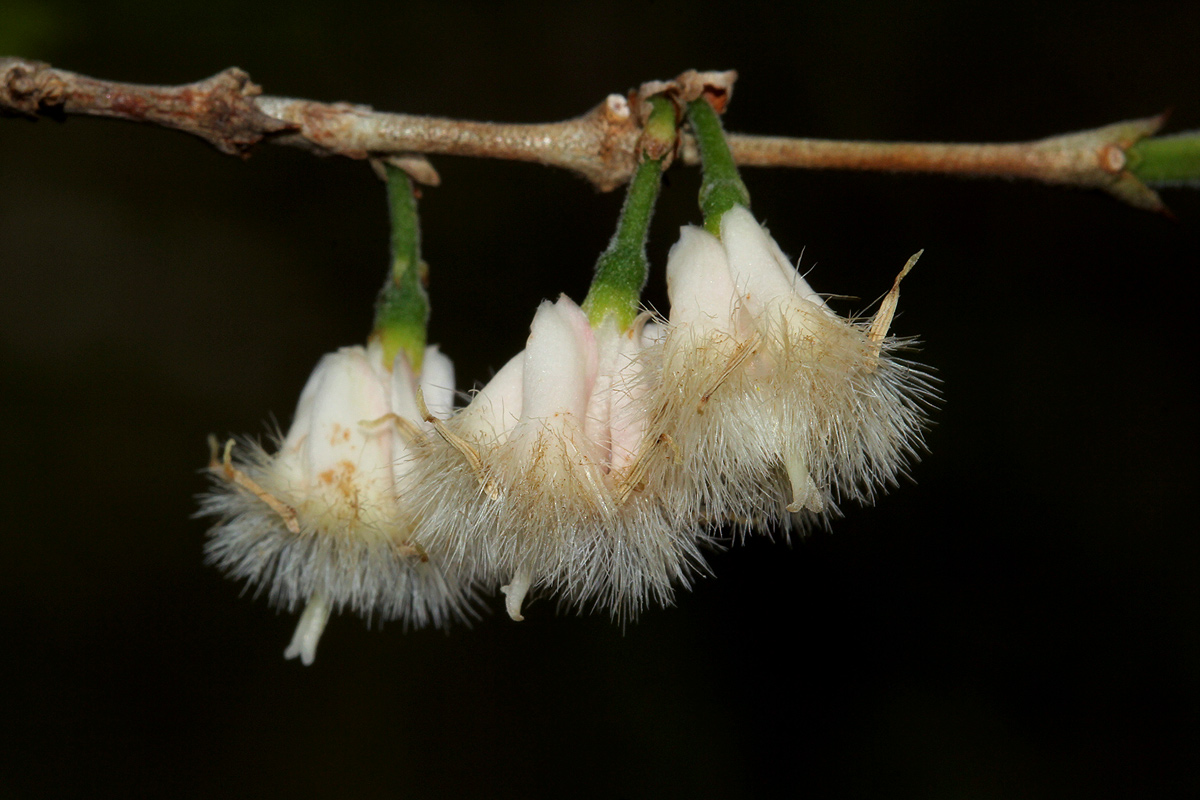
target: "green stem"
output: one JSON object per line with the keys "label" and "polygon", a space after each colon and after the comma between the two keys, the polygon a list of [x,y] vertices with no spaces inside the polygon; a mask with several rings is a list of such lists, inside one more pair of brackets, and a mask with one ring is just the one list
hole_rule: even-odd
{"label": "green stem", "polygon": [[735,205],[750,206],[750,200],[748,191],[739,174],[718,115],[712,106],[702,97],[688,104],[688,117],[700,151],[703,173],[699,201],[705,218],[704,225],[709,232],[720,237],[720,221],[723,214]]}
{"label": "green stem", "polygon": [[673,103],[664,97],[653,97],[652,111],[644,129],[641,147],[643,155],[630,182],[616,231],[607,248],[597,260],[593,281],[582,307],[593,327],[598,327],[608,316],[613,316],[622,331],[629,329],[639,313],[641,293],[648,277],[648,262],[645,252],[646,239],[661,183],[664,155],[672,150],[677,130]]}
{"label": "green stem", "polygon": [[420,371],[426,342],[426,331],[429,314],[429,303],[422,281],[424,265],[420,258],[420,233],[416,199],[410,177],[404,170],[385,164],[391,228],[392,269],[376,301],[373,336],[380,340],[384,348],[384,363],[390,366],[398,352],[404,351],[415,373]]}
{"label": "green stem", "polygon": [[1183,133],[1161,137],[1147,138],[1138,141],[1125,152],[1129,161],[1128,170],[1145,183],[1159,185],[1197,185],[1200,181],[1200,131],[1189,131]]}

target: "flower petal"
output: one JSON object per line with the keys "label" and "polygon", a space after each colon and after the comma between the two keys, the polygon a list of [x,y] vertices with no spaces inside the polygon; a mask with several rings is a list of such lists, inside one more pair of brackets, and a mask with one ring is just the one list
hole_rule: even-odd
{"label": "flower petal", "polygon": [[502,442],[519,421],[522,407],[525,359],[523,350],[508,361],[472,399],[471,403],[455,417],[455,430],[458,435],[468,439]]}
{"label": "flower petal", "polygon": [[393,453],[391,436],[362,430],[361,423],[381,419],[391,411],[386,387],[379,379],[363,347],[346,347],[323,357],[302,393],[295,420],[281,452],[281,459],[295,458],[305,488],[332,505],[344,506],[347,512],[360,506],[358,491],[370,488],[372,493],[385,491],[390,484],[390,471]]}
{"label": "flower petal", "polygon": [[581,424],[584,419],[595,380],[598,358],[594,336],[583,312],[568,298],[563,297],[557,303],[543,302],[534,317],[525,353],[522,416],[523,420],[547,420],[563,413],[574,415]]}
{"label": "flower petal", "polygon": [[741,206],[736,206],[723,216],[721,224],[721,238],[728,260],[730,274],[740,297],[751,314],[756,316],[794,298],[824,307],[823,301],[790,264],[775,242],[754,218],[749,210]]}
{"label": "flower petal", "polygon": [[737,290],[731,276],[725,250],[716,238],[701,228],[687,226],[681,228],[680,239],[670,250],[667,267],[667,282],[670,305],[670,321],[673,326],[688,325],[698,335],[711,331],[734,332],[733,316],[736,305]]}
{"label": "flower petal", "polygon": [[[428,409],[439,418],[445,418],[451,415],[454,409],[455,391],[455,373],[452,361],[435,346],[431,346],[426,349],[419,383]],[[419,416],[414,416],[410,419],[419,420]]]}

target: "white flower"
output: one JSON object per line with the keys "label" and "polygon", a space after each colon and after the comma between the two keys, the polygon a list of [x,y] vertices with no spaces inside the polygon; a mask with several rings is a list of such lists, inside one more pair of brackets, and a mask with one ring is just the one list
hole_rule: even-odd
{"label": "white flower", "polygon": [[[322,357],[300,396],[292,427],[273,456],[256,443],[241,443],[233,461],[228,444],[223,462],[214,455],[215,488],[202,501],[201,513],[219,517],[206,548],[210,560],[230,575],[268,592],[272,602],[289,610],[308,604],[286,656],[301,655],[305,663],[311,663],[319,637],[331,610],[347,607],[367,617],[398,618],[415,625],[444,624],[465,612],[469,594],[459,580],[432,562],[413,536],[415,521],[395,489],[411,438],[421,435],[416,400],[417,381],[403,352],[389,367],[383,363],[383,347],[375,342],[367,347],[347,347]],[[453,402],[453,365],[433,346],[426,351],[421,386],[426,398],[446,412]]]}
{"label": "white flower", "polygon": [[667,604],[676,582],[685,584],[692,568],[702,562],[693,539],[672,524],[656,492],[644,484],[645,461],[666,459],[661,448],[646,445],[648,423],[636,398],[645,391],[637,355],[646,346],[647,327],[640,323],[623,332],[610,321],[593,330],[581,309],[566,297],[538,308],[525,350],[506,364],[465,409],[438,427],[441,436],[419,455],[408,485],[423,519],[418,535],[436,556],[461,565],[474,580],[504,585],[510,617],[520,620],[523,597],[532,588],[543,588],[568,604],[606,606],[616,615],[633,615],[651,598]]}
{"label": "white flower", "polygon": [[744,207],[736,206],[722,217],[720,239],[699,228],[685,227],[667,262],[670,319],[663,342],[646,355],[661,375],[657,390],[645,400],[659,437],[670,437],[682,466],[654,464],[663,474],[650,477],[663,485],[671,506],[710,524],[730,523],[742,530],[784,526],[832,509],[846,497],[870,503],[878,489],[894,482],[921,443],[925,403],[932,393],[926,376],[892,354],[903,343],[885,337],[898,289],[894,287],[875,324],[847,320],[834,313],[792,266],[775,242]]}

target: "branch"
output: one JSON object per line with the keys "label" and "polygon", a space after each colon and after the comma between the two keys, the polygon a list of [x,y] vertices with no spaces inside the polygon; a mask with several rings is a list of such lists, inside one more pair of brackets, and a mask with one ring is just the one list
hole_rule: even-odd
{"label": "branch", "polygon": [[[251,147],[264,141],[359,159],[382,156],[411,171],[418,180],[436,184],[436,172],[414,154],[440,154],[526,161],[572,170],[604,192],[625,184],[633,173],[641,125],[638,95],[612,95],[590,111],[574,119],[544,124],[487,123],[373,111],[367,106],[264,96],[243,71],[231,68],[201,82],[175,87],[148,86],[104,81],[53,68],[42,62],[0,57],[0,111],[35,117],[48,113],[105,116],[170,127],[200,136],[224,153],[246,155]],[[1128,149],[1159,130],[1166,117],[1162,115],[1030,142],[1006,144],[948,144],[854,142],[731,134],[728,142],[738,165],[931,173],[975,177],[1025,178],[1049,183],[1102,189],[1139,208],[1166,211],[1158,195],[1129,169]],[[691,135],[683,135],[680,156],[685,163],[698,163],[698,150]]]}
{"label": "branch", "polygon": [[46,64],[15,58],[0,58],[0,110],[32,117],[58,109],[61,113],[111,117],[155,124],[184,131],[201,137],[225,154],[242,154],[265,137],[292,128],[289,124],[262,113],[252,100],[261,91],[242,70],[231,68],[200,82],[176,87],[145,86],[104,81],[52,68]]}
{"label": "branch", "polygon": [[580,117],[554,123],[528,124],[489,123],[374,111],[366,106],[273,97],[258,97],[257,106],[270,117],[284,122],[296,132],[275,138],[275,142],[358,159],[383,155],[415,153],[493,158],[532,162],[574,171],[605,192],[626,184],[636,166],[634,152],[641,131],[624,97],[612,94],[606,101]]}
{"label": "branch", "polygon": [[[1131,171],[1126,153],[1133,145],[1158,131],[1167,115],[1120,122],[1090,130],[1028,142],[996,144],[899,143],[839,141],[730,134],[729,145],[739,166],[783,166],[814,169],[841,169],[941,174],[968,177],[1024,178],[1051,184],[1103,189],[1123,201],[1146,210],[1165,212],[1166,207],[1156,193]],[[698,155],[685,149],[682,157],[690,164]]]}

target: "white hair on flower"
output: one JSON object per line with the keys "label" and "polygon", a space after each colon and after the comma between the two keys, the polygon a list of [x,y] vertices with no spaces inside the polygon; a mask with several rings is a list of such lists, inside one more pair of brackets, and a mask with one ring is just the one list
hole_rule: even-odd
{"label": "white hair on flower", "polygon": [[645,354],[660,378],[656,389],[644,397],[648,414],[655,420],[652,434],[670,437],[682,465],[654,464],[661,474],[653,476],[687,525],[688,515],[708,525],[730,524],[743,531],[805,524],[848,498],[870,503],[881,487],[894,483],[921,446],[926,406],[934,395],[928,376],[894,354],[908,342],[885,337],[895,297],[874,326],[841,318],[817,295],[746,208],[736,205],[722,216],[720,239],[699,228],[686,227],[670,253],[667,270],[671,310],[665,338]]}
{"label": "white hair on flower", "polygon": [[526,349],[506,364],[465,409],[438,426],[442,439],[415,453],[414,467],[407,474],[404,491],[423,520],[417,535],[437,558],[458,564],[473,581],[503,586],[509,616],[519,620],[526,591],[544,589],[569,605],[602,607],[621,617],[632,617],[650,600],[669,604],[675,584],[686,584],[692,571],[703,563],[693,535],[673,524],[656,490],[646,485],[644,461],[665,458],[657,449],[643,447],[648,423],[636,398],[644,390],[638,354],[646,345],[642,323],[623,332],[611,321],[593,330],[580,307],[565,297],[554,303],[544,302],[535,315]]}
{"label": "white hair on flower", "polygon": [[[395,485],[407,462],[403,457],[413,440],[423,436],[415,395],[418,383],[403,352],[385,367],[382,346],[374,342],[367,347],[347,347],[322,357],[302,392],[291,428],[272,455],[256,442],[227,443],[222,459],[213,450],[214,487],[202,498],[200,514],[217,517],[206,547],[209,561],[290,612],[307,605],[286,655],[311,663],[322,630],[331,610],[348,608],[367,618],[399,619],[414,626],[445,625],[470,613],[471,590],[453,572],[434,562],[413,535],[415,523]],[[453,405],[453,364],[433,346],[425,350],[422,390],[440,410]]]}

